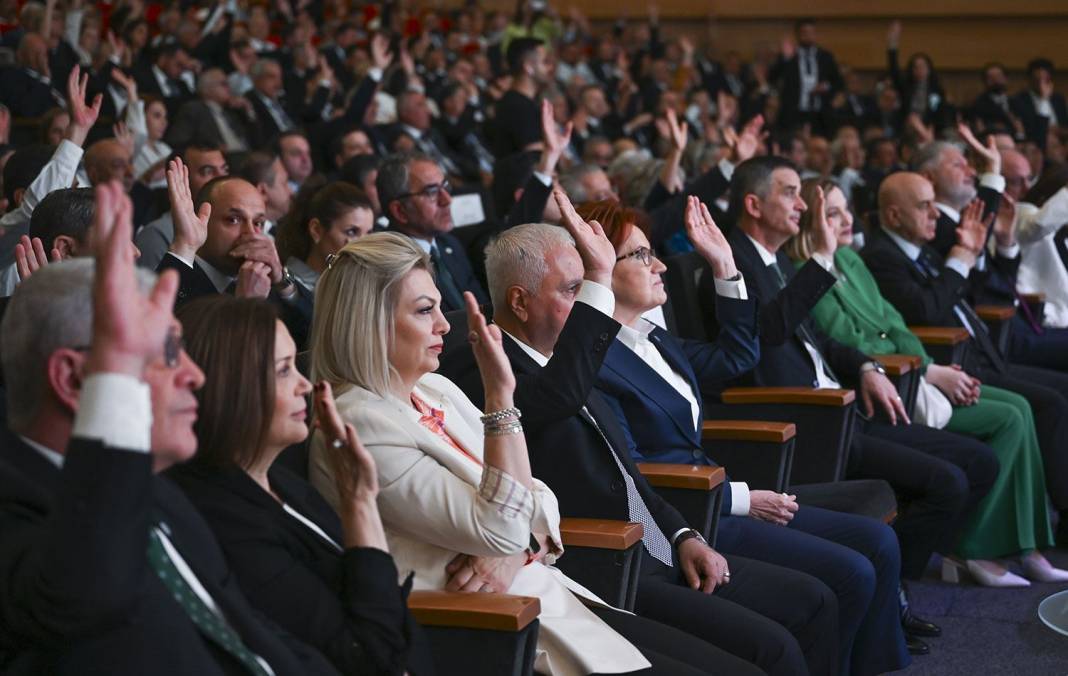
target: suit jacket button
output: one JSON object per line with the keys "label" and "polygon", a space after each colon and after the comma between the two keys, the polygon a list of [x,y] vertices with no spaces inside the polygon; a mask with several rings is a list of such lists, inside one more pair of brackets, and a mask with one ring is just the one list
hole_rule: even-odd
{"label": "suit jacket button", "polygon": [[885,332],[880,332],[879,335],[880,339],[884,339],[884,340],[888,338],[888,334]]}
{"label": "suit jacket button", "polygon": [[700,459],[704,454],[702,450],[696,449],[692,451],[692,457],[695,459]]}
{"label": "suit jacket button", "polygon": [[612,492],[619,492],[623,487],[622,481],[616,480],[611,483],[610,488]]}

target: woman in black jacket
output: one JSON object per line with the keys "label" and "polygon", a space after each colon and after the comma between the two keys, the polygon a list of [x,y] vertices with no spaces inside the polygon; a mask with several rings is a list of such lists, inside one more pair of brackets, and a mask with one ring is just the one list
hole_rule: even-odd
{"label": "woman in black jacket", "polygon": [[341,424],[328,384],[315,388],[314,399],[319,427],[329,441],[341,502],[340,518],[307,481],[274,462],[284,448],[302,442],[308,435],[306,395],[314,388],[295,368],[296,347],[272,306],[265,302],[219,295],[189,303],[180,311],[188,353],[205,370],[206,383],[198,393],[200,414],[195,426],[200,448],[194,460],[170,473],[209,522],[249,600],[274,622],[321,651],[344,674],[428,674],[433,672],[423,634],[408,612],[405,602],[411,582],[398,585],[398,572],[390,555],[376,505],[378,485],[373,459],[361,445],[352,426]]}

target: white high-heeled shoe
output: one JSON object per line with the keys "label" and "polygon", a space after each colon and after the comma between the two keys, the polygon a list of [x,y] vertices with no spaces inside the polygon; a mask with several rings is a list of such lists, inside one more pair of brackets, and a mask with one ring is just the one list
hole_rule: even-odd
{"label": "white high-heeled shoe", "polygon": [[1068,582],[1068,571],[1056,568],[1040,555],[1037,558],[1033,556],[1025,556],[1021,558],[1021,562],[1024,575],[1035,582],[1052,583]]}
{"label": "white high-heeled shoe", "polygon": [[1002,588],[1020,588],[1031,586],[1029,581],[1007,570],[999,576],[989,572],[972,560],[962,562],[948,558],[943,558],[942,573],[942,581],[956,584],[960,582],[961,572],[966,571],[978,585],[987,587]]}

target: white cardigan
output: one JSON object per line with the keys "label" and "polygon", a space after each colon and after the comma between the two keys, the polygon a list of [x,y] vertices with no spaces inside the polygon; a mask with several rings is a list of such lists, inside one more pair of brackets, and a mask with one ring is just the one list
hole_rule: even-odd
{"label": "white cardigan", "polygon": [[1042,292],[1046,294],[1044,318],[1044,325],[1056,328],[1068,328],[1068,271],[1057,251],[1054,236],[1061,226],[1068,224],[1068,188],[1062,188],[1039,208],[1035,205],[1021,202],[1017,206],[1016,226],[1021,247],[1021,261],[1017,277],[1017,290],[1022,293]]}
{"label": "white cardigan", "polygon": [[[482,556],[505,556],[527,549],[531,531],[548,536],[554,548],[560,548],[558,501],[546,485],[535,479],[532,501],[527,500],[527,510],[518,514],[504,513],[478,494],[483,466],[461,453],[418,422],[420,415],[409,403],[353,387],[336,398],[341,418],[355,426],[362,442],[376,460],[380,484],[378,503],[392,554],[402,577],[413,570],[415,589],[442,589],[447,582],[446,565],[459,553]],[[535,596],[541,600],[540,629],[535,667],[539,673],[569,676],[593,672],[622,673],[648,668],[649,663],[634,646],[595,616],[574,595],[604,606],[600,599],[553,567],[537,563],[521,568],[508,593]],[[446,432],[473,457],[483,458],[481,413],[450,380],[435,374],[426,374],[419,382],[414,393],[434,408],[444,411]],[[316,434],[311,447],[309,474],[314,485],[336,509],[338,498],[321,434]]]}

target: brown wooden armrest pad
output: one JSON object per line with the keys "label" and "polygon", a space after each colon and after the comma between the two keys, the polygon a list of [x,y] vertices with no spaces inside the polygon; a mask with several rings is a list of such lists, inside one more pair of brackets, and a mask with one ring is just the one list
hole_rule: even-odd
{"label": "brown wooden armrest pad", "polygon": [[691,489],[709,491],[722,484],[725,477],[725,470],[721,467],[667,463],[637,463],[638,469],[650,484],[655,487]]}
{"label": "brown wooden armrest pad", "polygon": [[507,631],[520,631],[540,615],[540,600],[535,597],[490,593],[474,593],[435,591],[412,591],[408,598],[408,607],[417,621],[424,625]]}
{"label": "brown wooden armrest pad", "polygon": [[916,326],[908,326],[909,330],[917,336],[922,343],[934,345],[955,345],[967,341],[969,337],[968,331],[961,327]]}
{"label": "brown wooden armrest pad", "polygon": [[1004,321],[1013,317],[1016,313],[1016,308],[1009,305],[978,305],[975,308],[977,314],[985,321]]}
{"label": "brown wooden armrest pad", "polygon": [[1033,292],[1031,293],[1021,293],[1019,294],[1022,300],[1028,303],[1034,304],[1046,302],[1046,294],[1043,292]]}
{"label": "brown wooden armrest pad", "polygon": [[644,529],[640,523],[604,519],[564,518],[560,522],[560,530],[564,546],[575,546],[617,550],[625,550],[642,539]]}
{"label": "brown wooden armrest pad", "polygon": [[702,427],[702,440],[732,440],[783,443],[796,436],[796,427],[793,423],[783,422],[734,420],[704,420]]}
{"label": "brown wooden armrest pad", "polygon": [[855,399],[855,394],[853,390],[838,389],[820,389],[801,387],[740,387],[725,389],[721,395],[722,401],[727,404],[803,404],[821,406],[844,407],[852,403]]}
{"label": "brown wooden armrest pad", "polygon": [[891,354],[885,355],[871,355],[883,365],[888,375],[895,376],[901,376],[921,366],[923,360],[918,356],[913,355]]}

